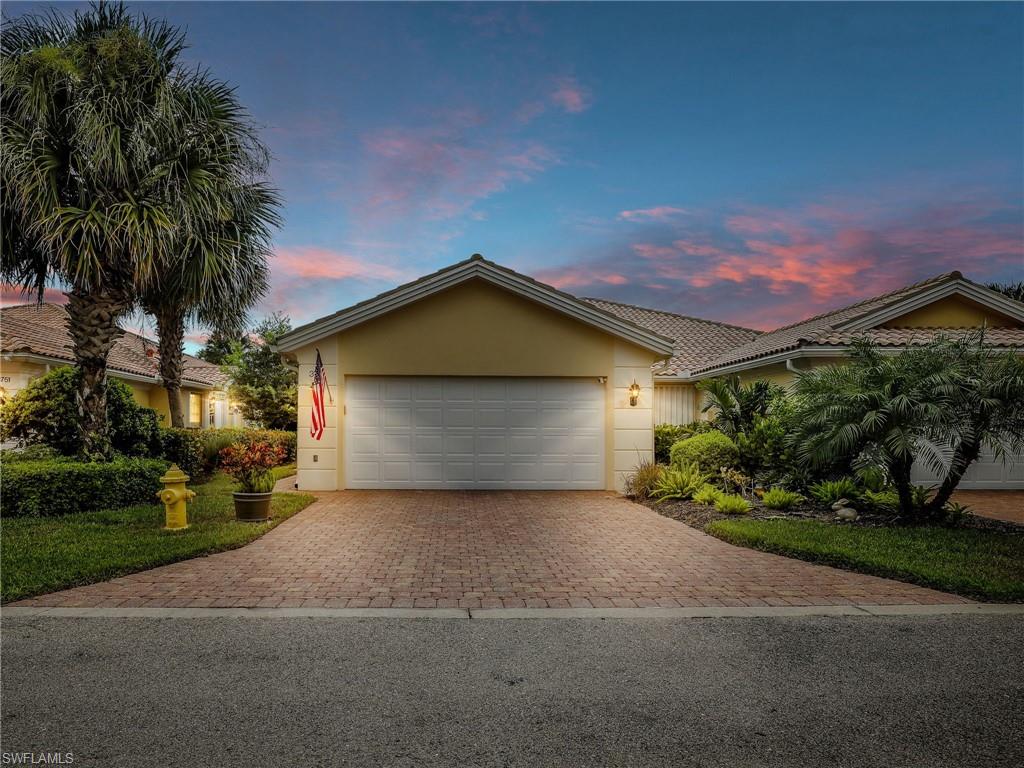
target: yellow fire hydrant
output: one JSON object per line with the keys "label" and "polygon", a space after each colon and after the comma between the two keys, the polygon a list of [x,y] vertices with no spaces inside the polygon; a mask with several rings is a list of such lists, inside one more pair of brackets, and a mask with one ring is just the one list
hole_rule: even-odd
{"label": "yellow fire hydrant", "polygon": [[159,479],[166,487],[157,493],[158,498],[165,504],[165,530],[182,530],[188,527],[186,502],[195,497],[195,492],[184,487],[189,478],[176,464],[172,464],[166,474]]}

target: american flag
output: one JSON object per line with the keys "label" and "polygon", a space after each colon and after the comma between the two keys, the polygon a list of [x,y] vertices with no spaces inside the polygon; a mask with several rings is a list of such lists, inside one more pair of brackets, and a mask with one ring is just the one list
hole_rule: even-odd
{"label": "american flag", "polygon": [[311,435],[315,440],[320,440],[323,434],[326,422],[325,405],[325,394],[333,400],[320,354],[317,348],[315,365],[312,375],[311,389],[312,399]]}

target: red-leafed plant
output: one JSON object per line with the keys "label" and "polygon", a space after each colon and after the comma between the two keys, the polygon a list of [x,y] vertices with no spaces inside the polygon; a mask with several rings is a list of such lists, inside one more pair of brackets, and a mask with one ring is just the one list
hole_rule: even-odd
{"label": "red-leafed plant", "polygon": [[254,441],[250,443],[236,443],[223,448],[220,453],[220,468],[238,482],[240,493],[265,493],[273,490],[274,478],[271,469],[284,461],[286,457],[285,449],[280,445],[274,445],[264,441]]}

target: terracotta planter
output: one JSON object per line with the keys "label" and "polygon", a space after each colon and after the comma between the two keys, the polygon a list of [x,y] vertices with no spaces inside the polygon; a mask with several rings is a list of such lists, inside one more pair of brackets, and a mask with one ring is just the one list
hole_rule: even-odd
{"label": "terracotta planter", "polygon": [[270,518],[270,513],[272,493],[252,493],[234,492],[233,494],[236,516],[236,520],[247,522],[264,522]]}

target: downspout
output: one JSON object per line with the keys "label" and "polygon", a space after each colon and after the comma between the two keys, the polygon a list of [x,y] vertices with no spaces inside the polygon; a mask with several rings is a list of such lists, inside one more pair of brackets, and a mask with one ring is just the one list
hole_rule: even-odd
{"label": "downspout", "polygon": [[801,372],[802,369],[798,368],[795,364],[793,358],[787,358],[785,361],[786,370],[795,374]]}

